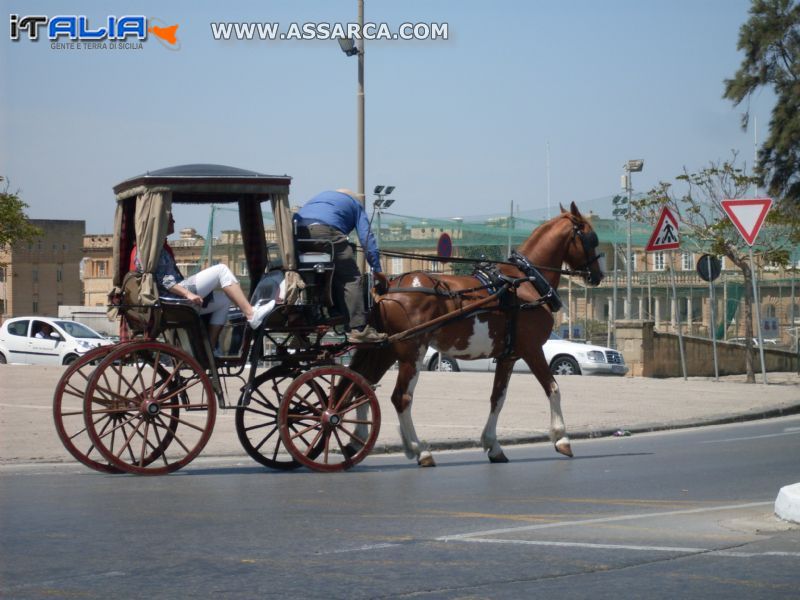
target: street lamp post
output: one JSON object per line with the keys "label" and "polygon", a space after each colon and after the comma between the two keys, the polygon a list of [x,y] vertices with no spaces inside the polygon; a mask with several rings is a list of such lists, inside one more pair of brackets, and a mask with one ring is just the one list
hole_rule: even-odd
{"label": "street lamp post", "polygon": [[[614,266],[612,303],[611,316],[612,327],[614,330],[614,345],[611,347],[616,347],[615,323],[617,316],[617,310],[618,302],[617,298],[618,280],[618,267],[617,258],[618,254],[617,249],[618,246],[616,238],[619,230],[618,225],[620,216],[627,216],[629,210],[627,206],[628,201],[624,196],[617,195],[611,200],[614,207],[612,213],[615,221],[613,246],[614,258]],[[611,346],[611,331],[609,331],[608,345]]]}
{"label": "street lamp post", "polygon": [[631,172],[642,172],[644,161],[640,159],[636,159],[627,161],[624,166],[626,173],[623,177],[624,186],[628,195],[627,230],[626,272],[626,301],[624,313],[626,319],[631,319],[632,293],[632,263],[631,234],[631,212],[630,208],[632,199],[632,185]]}
{"label": "street lamp post", "polygon": [[[364,56],[365,50],[364,37],[360,36],[358,47],[352,38],[339,39],[339,43],[343,52],[348,56],[358,56],[357,122],[357,133],[358,145],[357,168],[358,198],[364,208],[366,207],[365,183],[365,102],[364,79]],[[358,31],[363,33],[364,19],[364,0],[358,0]],[[365,255],[362,251],[359,261],[359,266],[362,273],[366,271],[366,260]]]}

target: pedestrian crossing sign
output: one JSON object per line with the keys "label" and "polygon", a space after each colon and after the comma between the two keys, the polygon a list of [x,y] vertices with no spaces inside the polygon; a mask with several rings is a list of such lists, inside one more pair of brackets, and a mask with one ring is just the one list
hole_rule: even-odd
{"label": "pedestrian crossing sign", "polygon": [[679,248],[680,244],[679,237],[678,221],[668,207],[664,206],[658,220],[655,228],[646,247],[647,252],[667,250]]}

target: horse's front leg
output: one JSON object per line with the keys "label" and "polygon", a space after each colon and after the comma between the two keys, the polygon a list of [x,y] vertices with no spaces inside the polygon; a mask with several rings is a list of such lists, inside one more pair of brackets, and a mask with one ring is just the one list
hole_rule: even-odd
{"label": "horse's front leg", "polygon": [[511,374],[516,359],[498,361],[495,373],[492,392],[490,400],[490,413],[481,436],[482,447],[488,451],[489,460],[493,463],[507,463],[508,459],[497,439],[496,429],[500,413],[503,407]]}
{"label": "horse's front leg", "polygon": [[425,348],[418,350],[418,355],[415,362],[400,359],[397,380],[391,399],[399,418],[401,440],[407,457],[412,459],[416,458],[418,464],[423,467],[432,467],[436,465],[428,446],[418,439],[411,415],[414,389],[419,377],[419,373],[423,368]]}
{"label": "horse's front leg", "polygon": [[536,347],[526,354],[523,358],[539,382],[548,398],[550,406],[550,429],[549,434],[550,440],[554,443],[556,451],[569,457],[573,456],[570,441],[567,435],[562,412],[560,388],[553,377],[543,351],[542,347]]}

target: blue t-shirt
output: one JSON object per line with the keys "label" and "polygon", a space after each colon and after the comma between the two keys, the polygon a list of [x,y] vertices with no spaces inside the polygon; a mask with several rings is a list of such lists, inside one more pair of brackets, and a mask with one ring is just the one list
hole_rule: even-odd
{"label": "blue t-shirt", "polygon": [[361,246],[365,249],[367,261],[375,272],[381,272],[379,253],[375,239],[370,229],[369,222],[365,211],[360,203],[347,194],[334,191],[326,191],[317,195],[310,200],[298,211],[297,216],[305,223],[320,223],[328,225],[347,235],[355,229],[357,233]]}

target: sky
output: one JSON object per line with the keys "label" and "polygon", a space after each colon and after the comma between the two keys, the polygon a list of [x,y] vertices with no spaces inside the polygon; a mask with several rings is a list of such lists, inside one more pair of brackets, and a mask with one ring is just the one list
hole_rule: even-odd
{"label": "sky", "polygon": [[[508,212],[511,200],[523,214],[575,201],[580,206],[610,205],[610,197],[619,192],[623,164],[629,159],[645,159],[644,170],[633,175],[633,188],[640,193],[681,173],[684,167],[694,171],[738,152],[742,164],[752,165],[756,131],[739,127],[743,109],[722,98],[724,79],[733,76],[743,57],[736,47],[739,29],[748,17],[749,0],[502,0],[365,0],[365,20],[397,29],[404,22],[448,23],[448,40],[367,40],[365,54],[366,190],[379,184],[396,186],[393,212],[414,216],[451,217]],[[332,40],[220,41],[212,38],[210,22],[270,22],[286,31],[291,23],[355,23],[357,0],[304,0],[128,2],[53,2],[1,0],[6,23],[0,53],[0,172],[28,204],[30,218],[85,219],[87,233],[111,233],[114,209],[113,185],[145,171],[189,163],[214,163],[293,177],[290,202],[298,205],[326,188],[357,188],[357,58],[345,56]],[[139,50],[53,49],[47,39],[10,41],[10,15],[86,15],[94,28],[111,15],[146,15],[152,23],[178,24],[179,50],[170,50],[151,36]],[[764,139],[774,98],[768,90],[753,97],[749,106]],[[205,233],[209,208],[183,206],[176,214],[177,228],[192,226]]]}

